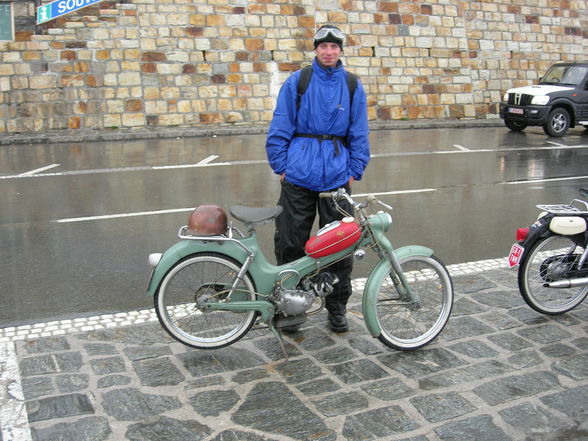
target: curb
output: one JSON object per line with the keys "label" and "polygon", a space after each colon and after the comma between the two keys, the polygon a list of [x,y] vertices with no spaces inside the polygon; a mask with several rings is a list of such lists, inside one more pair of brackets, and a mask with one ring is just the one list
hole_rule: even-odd
{"label": "curb", "polygon": [[[249,125],[247,126],[220,126],[203,128],[197,127],[147,129],[143,128],[137,129],[105,130],[81,130],[73,131],[69,130],[39,133],[5,135],[0,140],[0,145],[47,144],[59,143],[98,142],[150,139],[158,139],[197,137],[207,137],[245,135],[255,135],[267,133],[268,125],[260,126]],[[369,126],[371,130],[397,130],[443,128],[502,127],[502,120],[495,118],[490,119],[466,119],[444,120],[418,120],[383,122],[371,122]]]}

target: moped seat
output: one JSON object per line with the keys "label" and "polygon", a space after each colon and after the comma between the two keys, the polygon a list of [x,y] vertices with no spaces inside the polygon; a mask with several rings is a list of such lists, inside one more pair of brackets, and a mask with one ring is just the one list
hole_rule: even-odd
{"label": "moped seat", "polygon": [[260,225],[271,222],[275,218],[282,212],[282,206],[268,207],[249,207],[237,205],[230,207],[230,212],[233,217],[247,225],[254,226]]}

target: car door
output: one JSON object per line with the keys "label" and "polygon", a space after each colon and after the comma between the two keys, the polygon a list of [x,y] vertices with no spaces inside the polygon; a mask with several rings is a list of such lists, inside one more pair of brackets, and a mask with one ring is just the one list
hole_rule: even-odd
{"label": "car door", "polygon": [[579,68],[583,70],[584,74],[584,78],[579,83],[572,99],[576,103],[577,107],[577,121],[584,124],[588,124],[588,66],[579,66]]}

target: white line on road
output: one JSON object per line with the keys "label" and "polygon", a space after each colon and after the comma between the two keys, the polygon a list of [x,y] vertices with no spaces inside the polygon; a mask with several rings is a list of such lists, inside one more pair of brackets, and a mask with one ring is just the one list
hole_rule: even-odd
{"label": "white line on road", "polygon": [[92,216],[73,218],[67,218],[50,221],[53,223],[72,223],[79,222],[100,220],[122,218],[134,217],[152,215],[166,214],[182,212],[186,212],[194,210],[194,207],[188,208],[170,209],[164,210],[148,211],[128,213],[123,213],[107,215]]}
{"label": "white line on road", "polygon": [[426,188],[426,189],[404,190],[384,192],[379,192],[359,194],[354,194],[353,197],[366,197],[371,195],[376,196],[390,195],[401,194],[422,193],[423,192],[433,192],[437,190],[435,189]]}
{"label": "white line on road", "polygon": [[[248,160],[230,161],[214,163],[210,162],[217,158],[212,155],[194,164],[184,164],[164,166],[149,166],[127,167],[104,169],[78,170],[67,171],[58,173],[37,173],[43,169],[33,170],[27,174],[0,176],[0,180],[36,177],[55,177],[79,175],[107,173],[134,172],[140,171],[161,170],[205,167],[224,166],[233,166],[259,164],[267,164],[268,160]],[[588,145],[583,145],[567,146],[558,144],[554,146],[509,148],[489,149],[477,149],[473,150],[462,147],[467,150],[451,150],[437,151],[415,152],[402,152],[380,153],[372,154],[370,158],[395,157],[433,155],[456,154],[482,153],[495,152],[535,151],[548,150],[587,149]]]}
{"label": "white line on road", "polygon": [[588,176],[571,176],[573,177],[551,178],[533,180],[529,180],[513,181],[503,182],[502,184],[508,185],[527,184],[558,181],[573,180],[588,179]]}
{"label": "white line on road", "polygon": [[150,169],[157,170],[173,169],[190,168],[210,166],[217,166],[232,165],[230,162],[212,163],[211,162],[220,156],[217,155],[212,155],[194,164],[185,164],[165,166],[154,166]]}
{"label": "white line on road", "polygon": [[458,149],[462,151],[466,151],[467,152],[471,151],[471,149],[465,147],[458,144],[454,144],[453,146]]}
{"label": "white line on road", "polygon": [[[51,223],[72,223],[90,221],[105,220],[154,215],[168,214],[184,212],[188,212],[194,210],[194,206],[190,208],[167,209],[163,210],[147,211],[138,212],[91,216],[72,218],[67,218],[52,220]],[[405,194],[428,192],[433,192],[437,189],[427,189],[404,190],[384,192],[359,194],[354,195],[354,197],[365,197],[369,195],[380,196],[384,195]]]}
{"label": "white line on road", "polygon": [[34,175],[40,172],[48,170],[59,166],[61,164],[52,164],[47,166],[36,169],[17,175],[19,177],[26,177]]}

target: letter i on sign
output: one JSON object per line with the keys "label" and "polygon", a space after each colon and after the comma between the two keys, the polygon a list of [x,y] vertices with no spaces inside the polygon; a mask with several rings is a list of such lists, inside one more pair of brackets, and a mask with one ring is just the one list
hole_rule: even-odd
{"label": "letter i on sign", "polygon": [[48,10],[49,9],[47,5],[44,6],[43,6],[38,9],[38,13],[37,22],[40,23],[49,20],[48,11]]}

